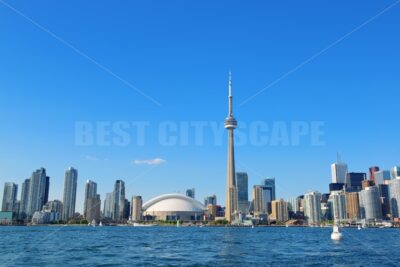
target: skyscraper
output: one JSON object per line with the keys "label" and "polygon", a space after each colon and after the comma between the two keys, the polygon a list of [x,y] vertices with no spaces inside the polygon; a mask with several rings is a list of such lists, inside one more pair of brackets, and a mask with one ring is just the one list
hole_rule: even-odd
{"label": "skyscraper", "polygon": [[319,225],[321,221],[321,195],[319,192],[313,191],[315,192],[311,192],[304,195],[304,214],[307,220],[309,225]]}
{"label": "skyscraper", "polygon": [[28,207],[29,195],[29,191],[30,179],[25,179],[25,180],[22,185],[21,196],[20,206],[19,215],[19,219],[23,220],[26,219],[27,211]]}
{"label": "skyscraper", "polygon": [[104,218],[111,219],[113,218],[114,204],[114,196],[113,198],[114,193],[113,192],[111,193],[107,193],[106,196],[104,203],[103,216]]}
{"label": "skyscraper", "polygon": [[190,197],[194,199],[195,199],[195,188],[190,188],[192,189],[187,189],[186,192],[186,196]]}
{"label": "skyscraper", "polygon": [[125,185],[124,181],[120,180],[116,180],[114,187],[113,196],[113,214],[112,219],[116,222],[123,222],[125,215]]}
{"label": "skyscraper", "polygon": [[400,178],[396,178],[396,179],[391,180],[389,184],[389,189],[390,205],[393,218],[399,218],[400,216]]}
{"label": "skyscraper", "polygon": [[369,186],[371,187],[367,187],[360,192],[360,210],[361,216],[367,220],[383,219],[382,218],[382,209],[379,192],[378,188],[375,186]]}
{"label": "skyscraper", "polygon": [[225,120],[225,127],[228,131],[228,147],[227,170],[227,179],[226,196],[226,200],[225,217],[228,222],[232,222],[235,218],[235,214],[237,211],[237,192],[235,174],[234,146],[234,130],[237,126],[237,122],[233,115],[232,90],[232,85],[231,74],[229,74],[229,93],[228,97],[229,101],[228,112],[228,116]]}
{"label": "skyscraper", "polygon": [[373,166],[369,168],[369,180],[373,181],[374,183],[375,181],[375,172],[378,172],[380,170],[378,166]]}
{"label": "skyscraper", "polygon": [[[97,196],[97,183],[94,182],[90,180],[88,180],[86,181],[85,190],[84,209],[83,210],[84,214],[84,218],[88,219],[87,218],[87,216],[88,210],[93,208],[93,206],[88,205],[88,199],[91,198],[96,198]],[[95,203],[97,201],[93,200],[92,199],[91,203]]]}
{"label": "skyscraper", "polygon": [[267,214],[267,211],[266,202],[264,199],[264,193],[263,186],[259,185],[255,185],[253,188],[253,211],[255,216],[258,217],[258,216],[263,214]]}
{"label": "skyscraper", "polygon": [[391,171],[392,179],[400,178],[400,167],[398,166],[394,166],[396,167],[393,167]]}
{"label": "skyscraper", "polygon": [[142,219],[142,204],[143,204],[141,196],[134,196],[133,198],[132,196],[131,207],[132,208],[131,215],[131,220],[135,222],[143,220]]}
{"label": "skyscraper", "polygon": [[4,186],[3,196],[2,205],[2,211],[6,211],[17,212],[17,210],[15,210],[15,206],[17,202],[18,185],[14,183],[8,182],[6,182]]}
{"label": "skyscraper", "polygon": [[294,214],[298,213],[300,210],[300,202],[299,198],[295,197],[291,197],[293,198],[289,198],[287,201],[288,206],[288,210]]}
{"label": "skyscraper", "polygon": [[347,192],[349,193],[345,193],[346,205],[346,217],[351,220],[356,221],[360,218],[360,210],[359,197],[359,193],[357,192]]}
{"label": "skyscraper", "polygon": [[94,220],[96,224],[99,223],[100,219],[100,213],[101,201],[99,193],[94,196],[89,196],[91,197],[87,198],[87,204],[86,209],[87,207],[85,219],[90,223],[92,223]]}
{"label": "skyscraper", "polygon": [[63,213],[62,218],[63,220],[67,220],[72,219],[75,213],[76,196],[77,184],[78,174],[77,170],[71,167],[66,170],[65,174],[64,185],[63,206]]}
{"label": "skyscraper", "polygon": [[217,205],[217,199],[216,195],[212,195],[212,196],[205,197],[204,202],[204,206],[206,207],[211,204],[212,205]]}
{"label": "skyscraper", "polygon": [[248,176],[246,172],[237,172],[236,175],[237,194],[238,204],[238,212],[242,213],[243,214],[247,214],[249,211],[248,187]]}
{"label": "skyscraper", "polygon": [[336,162],[338,163],[334,163],[331,165],[332,183],[343,183],[347,184],[346,181],[346,176],[348,172],[348,168],[347,164],[340,162]]}
{"label": "skyscraper", "polygon": [[46,202],[45,203],[46,195],[46,186],[48,183],[48,179],[46,175],[46,169],[45,171],[44,167],[33,172],[29,185],[29,189],[27,209],[27,216],[30,218],[36,210],[37,211],[41,211],[43,206]]}
{"label": "skyscraper", "polygon": [[341,221],[346,219],[346,207],[345,194],[341,191],[333,191],[330,196],[329,199],[330,204],[331,202],[331,208],[333,219],[336,221]]}
{"label": "skyscraper", "polygon": [[383,184],[385,183],[385,181],[391,180],[391,175],[390,171],[386,170],[383,170],[375,172],[374,176],[374,180],[376,185]]}
{"label": "skyscraper", "polygon": [[45,184],[45,188],[44,203],[47,203],[48,201],[49,194],[50,182],[50,177],[48,176],[46,176]]}
{"label": "skyscraper", "polygon": [[366,173],[362,173],[350,172],[351,173],[347,173],[346,178],[346,189],[347,191],[356,192],[360,192],[362,189],[362,183],[367,177]]}
{"label": "skyscraper", "polygon": [[271,213],[271,205],[272,201],[276,199],[275,190],[275,178],[267,178],[263,180],[263,186],[262,184],[263,191],[263,195],[264,205],[266,209],[267,213]]}
{"label": "skyscraper", "polygon": [[270,218],[272,220],[274,220],[278,222],[284,222],[288,221],[288,210],[287,203],[282,199],[278,200],[273,200],[271,204],[271,208],[272,210]]}

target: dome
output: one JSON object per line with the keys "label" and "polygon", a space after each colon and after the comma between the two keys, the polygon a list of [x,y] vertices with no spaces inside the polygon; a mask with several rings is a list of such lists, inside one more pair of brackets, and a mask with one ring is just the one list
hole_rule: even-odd
{"label": "dome", "polygon": [[181,194],[166,194],[154,198],[143,204],[143,209],[146,213],[159,212],[204,212],[205,208],[200,202],[196,200]]}

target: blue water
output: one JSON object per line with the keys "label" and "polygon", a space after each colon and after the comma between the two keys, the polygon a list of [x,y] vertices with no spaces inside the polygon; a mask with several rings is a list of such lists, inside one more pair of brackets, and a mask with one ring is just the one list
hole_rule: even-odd
{"label": "blue water", "polygon": [[157,266],[247,266],[252,265],[265,266],[400,266],[400,229],[343,229],[344,239],[339,242],[330,241],[330,228],[249,228],[147,227],[66,227],[0,227],[0,266],[132,266],[136,265]]}

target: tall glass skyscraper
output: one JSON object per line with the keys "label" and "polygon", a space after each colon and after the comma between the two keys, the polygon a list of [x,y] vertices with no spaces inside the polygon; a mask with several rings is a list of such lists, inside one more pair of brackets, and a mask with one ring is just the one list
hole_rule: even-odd
{"label": "tall glass skyscraper", "polygon": [[374,176],[375,182],[376,185],[383,184],[388,180],[391,180],[391,175],[390,171],[386,170],[383,170],[375,172]]}
{"label": "tall glass skyscraper", "polygon": [[21,196],[19,214],[19,219],[23,220],[26,219],[28,206],[29,197],[29,193],[30,179],[26,179],[23,183],[22,185]]}
{"label": "tall glass skyscraper", "polygon": [[103,218],[110,219],[114,218],[113,217],[114,205],[114,196],[113,198],[114,193],[113,192],[111,193],[107,193],[106,196],[104,203],[103,216]]}
{"label": "tall glass skyscraper", "polygon": [[212,196],[205,197],[204,201],[204,205],[206,208],[209,204],[213,205],[217,205],[217,199],[216,195],[212,195]]}
{"label": "tall glass skyscraper", "polygon": [[91,203],[96,203],[97,195],[97,183],[94,182],[90,180],[88,180],[86,181],[85,190],[84,209],[84,218],[88,219],[87,218],[87,217],[88,210],[93,209],[93,207],[87,204],[90,198],[96,198],[95,200],[91,200]]}
{"label": "tall glass skyscraper", "polygon": [[389,185],[389,189],[390,205],[392,213],[393,218],[399,218],[400,216],[400,178],[396,178],[396,179],[390,181]]}
{"label": "tall glass skyscraper", "polygon": [[45,171],[44,167],[33,172],[29,185],[29,189],[27,209],[27,216],[30,218],[36,210],[37,211],[41,211],[43,206],[46,202],[46,187],[49,182],[49,180],[46,175],[46,169]]}
{"label": "tall glass skyscraper", "polygon": [[68,220],[74,217],[74,213],[75,215],[76,194],[77,187],[78,171],[71,167],[70,168],[66,170],[65,174],[64,185],[63,206],[63,214],[62,219],[64,220]]}
{"label": "tall glass skyscraper", "polygon": [[17,210],[15,210],[17,201],[18,185],[14,183],[8,182],[6,182],[4,186],[3,196],[2,205],[2,211],[6,211],[17,212]]}
{"label": "tall glass skyscraper", "polygon": [[247,214],[249,212],[249,208],[248,187],[248,176],[246,172],[237,172],[236,175],[237,196],[238,204],[238,211],[243,214]]}
{"label": "tall glass skyscraper", "polygon": [[331,209],[333,218],[336,221],[342,221],[346,219],[346,201],[345,194],[341,191],[333,191],[329,197],[329,201],[331,205]]}
{"label": "tall glass skyscraper", "polygon": [[113,196],[113,215],[112,219],[116,222],[123,222],[125,215],[125,185],[124,181],[118,179],[115,183],[114,187]]}
{"label": "tall glass skyscraper", "polygon": [[309,225],[319,225],[321,221],[321,195],[319,192],[313,191],[315,192],[311,192],[304,195],[304,214],[306,218]]}
{"label": "tall glass skyscraper", "polygon": [[348,172],[348,168],[347,164],[341,162],[337,162],[332,164],[331,167],[332,183],[342,183],[346,184],[346,176]]}
{"label": "tall glass skyscraper", "polygon": [[360,208],[361,216],[367,220],[383,219],[382,218],[382,209],[378,187],[374,186],[366,187],[366,188],[360,192]]}
{"label": "tall glass skyscraper", "polygon": [[275,190],[275,178],[267,178],[263,180],[263,186],[262,184],[263,192],[263,198],[264,204],[269,214],[271,213],[271,205],[272,201],[276,199]]}

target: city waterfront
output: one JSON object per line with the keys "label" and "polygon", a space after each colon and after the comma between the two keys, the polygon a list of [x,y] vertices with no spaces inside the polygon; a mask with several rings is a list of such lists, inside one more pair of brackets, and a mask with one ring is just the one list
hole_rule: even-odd
{"label": "city waterfront", "polygon": [[399,240],[400,236],[398,229],[365,229],[347,228],[343,229],[344,238],[339,242],[335,242],[330,239],[331,228],[321,228],[291,227],[287,228],[269,227],[244,228],[224,227],[86,227],[54,226],[20,227],[0,227],[1,266],[113,266],[155,265],[216,266],[241,266],[245,265],[272,266],[322,266],[397,266],[400,259],[398,252],[400,248]]}

